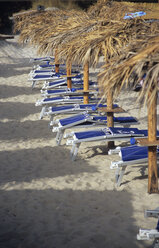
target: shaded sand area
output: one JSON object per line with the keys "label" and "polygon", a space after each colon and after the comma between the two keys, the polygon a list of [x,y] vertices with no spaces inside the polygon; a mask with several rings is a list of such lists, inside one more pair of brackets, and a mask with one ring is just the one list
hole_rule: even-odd
{"label": "shaded sand area", "polygon": [[[136,236],[140,227],[153,229],[156,225],[156,219],[144,219],[144,210],[158,207],[158,194],[147,195],[147,166],[139,165],[128,167],[120,188],[116,189],[114,183],[114,171],[110,170],[110,161],[118,159],[117,155],[107,155],[106,143],[104,142],[82,144],[77,160],[73,163],[70,159],[70,147],[66,147],[63,141],[62,146],[57,147],[55,143],[55,134],[48,129],[48,119],[39,120],[40,107],[35,107],[36,100],[40,98],[40,87],[36,87],[32,92],[30,82],[27,81],[29,72],[32,66],[29,62],[29,58],[36,56],[36,50],[30,47],[20,47],[15,40],[1,41],[0,45],[0,149],[0,248],[105,248],[121,248],[150,247],[151,242],[136,241]],[[134,92],[128,95],[125,91],[116,102],[130,114],[139,118],[140,122],[139,128],[147,128],[147,109],[139,109]]]}

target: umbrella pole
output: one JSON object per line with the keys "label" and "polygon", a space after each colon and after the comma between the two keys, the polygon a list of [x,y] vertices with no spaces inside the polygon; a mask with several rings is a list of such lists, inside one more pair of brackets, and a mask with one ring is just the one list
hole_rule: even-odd
{"label": "umbrella pole", "polygon": [[[89,62],[86,62],[84,65],[84,91],[88,91],[89,89]],[[88,92],[84,92],[84,104],[88,104],[89,102],[89,93]]]}
{"label": "umbrella pole", "polygon": [[[109,109],[113,109],[113,94],[112,90],[109,90],[108,94],[107,95],[107,108]],[[114,127],[113,112],[107,112],[107,127]],[[108,144],[108,148],[110,149],[114,147],[115,145],[114,146],[114,141],[109,141]]]}
{"label": "umbrella pole", "polygon": [[66,65],[67,69],[66,67],[67,73],[67,88],[71,89],[72,87],[71,73],[71,65],[70,61],[66,63],[68,64]]}
{"label": "umbrella pole", "polygon": [[[149,146],[148,149],[148,193],[158,193],[158,182],[157,165],[157,147],[155,146]],[[149,107],[148,105],[148,141],[150,142],[154,142],[156,141],[157,119],[157,92],[153,101]],[[149,98],[151,96],[152,92],[150,92],[149,94]]]}
{"label": "umbrella pole", "polygon": [[58,54],[58,49],[56,49],[55,52],[55,72],[58,73],[59,73],[59,62],[57,52]]}

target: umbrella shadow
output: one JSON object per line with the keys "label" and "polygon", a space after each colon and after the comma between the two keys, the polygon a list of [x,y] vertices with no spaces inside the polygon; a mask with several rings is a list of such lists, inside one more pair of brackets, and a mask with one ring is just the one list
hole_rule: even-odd
{"label": "umbrella shadow", "polygon": [[[10,102],[1,102],[0,105],[0,113],[1,119],[5,118],[9,119],[16,120],[16,121],[21,119],[22,118],[27,117],[27,116],[32,114],[39,113],[39,108],[35,107],[32,103],[28,103]],[[8,125],[7,123],[6,125]]]}
{"label": "umbrella shadow", "polygon": [[51,132],[50,131],[48,127],[47,129],[48,123],[48,121],[47,120],[39,121],[41,120],[33,121],[28,120],[23,122],[17,121],[1,122],[0,125],[0,129],[4,131],[0,133],[0,139],[6,141],[4,140],[14,141],[18,142],[19,139],[25,141],[29,141],[27,140],[31,139],[48,138],[49,139],[53,137],[54,139],[55,135],[55,134]]}
{"label": "umbrella shadow", "polygon": [[5,191],[1,190],[0,201],[1,201],[0,216],[1,230],[0,243],[1,247],[14,248],[20,247],[27,248],[33,247],[38,248],[50,247],[53,248],[68,248],[81,247],[86,248],[90,247],[97,248],[101,248],[105,247],[110,248],[114,247],[115,248],[120,247],[125,248],[129,246],[131,248],[138,247],[136,239],[136,233],[138,232],[138,228],[135,223],[133,216],[132,198],[130,193],[105,190],[101,192],[99,191],[86,189],[84,190],[77,190],[67,189],[57,190],[53,189],[35,190],[15,190]]}
{"label": "umbrella shadow", "polygon": [[[13,64],[0,64],[0,73],[1,77],[8,78],[14,76],[16,76],[24,74],[28,74],[30,72],[30,68],[28,68],[28,64],[25,65],[23,60],[23,63]],[[21,68],[20,70],[18,69]],[[25,68],[26,66],[26,70]],[[22,69],[23,68],[25,69]]]}
{"label": "umbrella shadow", "polygon": [[[84,160],[80,159],[74,162],[70,160],[70,154],[69,150],[63,147],[55,146],[54,147],[48,146],[44,146],[46,147],[31,149],[24,149],[9,151],[0,151],[1,170],[0,181],[2,186],[6,183],[13,182],[32,182],[32,180],[37,180],[45,178],[49,178],[52,179],[57,177],[80,174],[84,172],[91,173],[95,173],[99,171],[93,166],[88,166]],[[74,179],[70,177],[66,183],[71,183]]]}
{"label": "umbrella shadow", "polygon": [[24,86],[15,86],[1,85],[0,98],[2,99],[6,99],[6,98],[18,96],[23,95],[37,94],[37,91],[39,94],[39,90],[32,91],[31,86],[31,85],[28,81],[28,87]]}

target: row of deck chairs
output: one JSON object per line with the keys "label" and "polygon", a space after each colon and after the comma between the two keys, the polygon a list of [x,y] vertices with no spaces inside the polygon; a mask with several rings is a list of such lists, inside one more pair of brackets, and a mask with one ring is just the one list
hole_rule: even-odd
{"label": "row of deck chairs", "polygon": [[[97,85],[95,82],[90,82],[90,87],[95,89],[94,94],[90,95],[90,104],[82,104],[83,96],[78,95],[77,91],[83,87],[82,74],[75,69],[76,74],[72,80],[73,89],[68,89],[66,78],[61,77],[67,72],[62,66],[60,73],[57,75],[54,70],[54,66],[49,63],[54,60],[51,58],[43,59],[35,61],[33,62],[40,64],[35,66],[34,67],[29,76],[29,80],[32,81],[32,87],[34,88],[37,84],[37,82],[44,81],[41,91],[42,98],[36,102],[36,106],[41,106],[42,108],[40,115],[40,119],[47,117],[49,117],[49,126],[56,135],[56,141],[57,145],[60,145],[63,138],[66,138],[66,145],[72,146],[71,153],[72,160],[75,160],[80,146],[83,142],[90,142],[105,141],[130,141],[130,144],[133,138],[133,145],[126,147],[117,147],[113,150],[109,150],[109,154],[118,154],[121,158],[119,161],[111,162],[110,168],[115,170],[115,175],[116,185],[120,187],[127,166],[147,163],[148,157],[148,147],[140,147],[134,144],[134,138],[141,137],[147,137],[147,130],[140,130],[137,128],[132,128],[129,126],[138,124],[138,120],[135,118],[130,116],[126,117],[114,117],[114,122],[117,127],[110,128],[106,127],[107,121],[107,117],[99,114],[98,107],[106,107],[106,104],[102,103],[99,104]],[[136,239],[140,240],[154,240],[153,248],[159,248],[159,220],[155,229],[140,229]],[[159,219],[159,210],[146,210],[146,217],[155,217]],[[84,131],[71,131],[79,128],[85,128]],[[62,114],[67,116],[64,118],[59,118],[57,117]],[[156,133],[159,137],[159,132]],[[91,130],[92,127],[96,129]],[[157,151],[159,154],[159,147]],[[116,104],[114,107],[118,107]]]}
{"label": "row of deck chairs", "polygon": [[[114,117],[114,122],[117,127],[111,128],[106,127],[107,122],[107,118],[98,113],[98,107],[106,107],[106,104],[102,103],[98,104],[99,100],[97,93],[97,84],[94,82],[90,82],[90,85],[95,91],[94,95],[90,96],[91,103],[87,104],[82,104],[83,96],[76,94],[76,89],[84,87],[83,86],[82,74],[75,68],[76,74],[72,82],[74,89],[67,89],[67,84],[66,79],[59,77],[58,79],[52,75],[50,80],[46,79],[46,75],[49,79],[49,74],[45,75],[43,72],[43,68],[50,68],[50,62],[47,61],[47,64],[41,64],[32,70],[29,76],[29,80],[35,81],[39,82],[36,76],[40,75],[40,81],[45,81],[42,87],[41,94],[44,97],[36,102],[36,106],[43,106],[40,115],[40,119],[47,117],[51,118],[49,125],[53,132],[57,132],[56,139],[57,145],[60,145],[63,138],[66,138],[66,145],[72,146],[70,154],[72,161],[76,159],[80,146],[84,142],[91,142],[91,143],[99,141],[130,141],[131,138],[143,137],[147,137],[147,130],[140,130],[137,128],[130,128],[131,125],[137,125],[139,121],[135,118],[130,116],[124,117]],[[130,165],[138,164],[147,162],[147,147],[142,148],[135,145],[127,147],[119,148],[109,151],[109,154],[117,153],[121,156],[121,160],[116,162],[112,162],[110,168],[115,170],[116,185],[121,186],[123,176],[127,166]],[[67,115],[65,118],[59,119],[57,118],[60,114]],[[86,130],[78,132],[78,128],[85,128]],[[143,157],[142,159],[135,155],[141,153]],[[64,74],[65,69],[61,65],[62,75]],[[54,72],[54,66],[50,69]],[[114,107],[119,107],[115,103]],[[42,73],[44,77],[42,77]]]}

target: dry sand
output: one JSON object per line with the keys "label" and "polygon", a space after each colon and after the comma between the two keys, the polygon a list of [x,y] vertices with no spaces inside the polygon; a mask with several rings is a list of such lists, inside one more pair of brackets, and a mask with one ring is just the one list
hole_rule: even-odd
{"label": "dry sand", "polygon": [[[148,195],[147,190],[147,165],[137,165],[128,167],[120,189],[116,188],[114,182],[114,171],[110,169],[110,162],[120,158],[116,155],[107,155],[106,142],[90,143],[82,144],[77,161],[73,162],[70,159],[70,147],[66,147],[63,143],[59,148],[55,143],[55,134],[48,129],[48,119],[39,120],[40,107],[35,107],[36,100],[40,98],[39,86],[32,91],[30,82],[27,81],[32,64],[29,63],[29,57],[36,57],[36,49],[29,47],[20,47],[15,39],[0,42],[0,121],[0,166],[1,170],[0,177],[0,248],[121,248],[150,247],[152,242],[137,241],[136,236],[140,227],[147,228],[156,228],[156,219],[144,219],[144,210],[158,208],[159,199],[157,194]],[[144,108],[140,110],[136,100],[136,93],[123,92],[116,101],[121,106],[128,111],[127,115],[136,116],[140,122],[139,128],[147,128],[147,112]]]}

